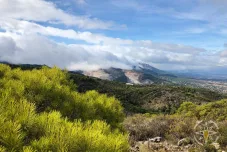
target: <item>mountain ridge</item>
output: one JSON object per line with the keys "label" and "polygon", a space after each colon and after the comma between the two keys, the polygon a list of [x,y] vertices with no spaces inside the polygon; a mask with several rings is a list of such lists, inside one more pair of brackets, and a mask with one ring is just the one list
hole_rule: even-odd
{"label": "mountain ridge", "polygon": [[106,80],[117,81],[134,84],[147,85],[155,83],[171,83],[161,77],[164,76],[168,76],[177,77],[165,71],[160,70],[148,64],[143,63],[139,63],[138,66],[133,66],[132,69],[127,69],[113,68],[113,67],[106,69],[101,69],[93,71],[86,71],[82,72],[84,75],[98,78]]}

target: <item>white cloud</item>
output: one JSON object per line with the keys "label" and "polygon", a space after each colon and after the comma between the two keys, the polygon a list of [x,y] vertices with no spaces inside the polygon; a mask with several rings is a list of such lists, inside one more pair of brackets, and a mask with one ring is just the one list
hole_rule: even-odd
{"label": "white cloud", "polygon": [[[139,62],[145,62],[163,69],[177,69],[204,67],[214,66],[220,64],[224,64],[224,56],[212,55],[202,55],[199,53],[192,53],[193,51],[184,52],[174,51],[171,47],[172,45],[169,46],[168,50],[163,49],[160,44],[160,48],[157,47],[153,48],[150,46],[145,47],[135,43],[135,44],[124,46],[126,45],[119,45],[97,44],[93,45],[79,44],[72,44],[68,45],[64,44],[60,44],[48,39],[48,38],[35,34],[37,33],[23,34],[18,34],[8,32],[4,33],[0,33],[0,60],[16,63],[44,64],[51,66],[56,65],[62,68],[67,68],[71,70],[95,70],[101,68],[106,68],[113,67],[130,69],[134,65]],[[176,46],[173,44],[173,48]]]}
{"label": "white cloud", "polygon": [[220,55],[222,57],[227,57],[227,50],[225,50],[221,52]]}
{"label": "white cloud", "polygon": [[0,37],[0,60],[7,60],[11,57],[10,56],[14,55],[14,53],[18,50],[20,49],[18,48],[17,47],[13,39],[9,37]]}
{"label": "white cloud", "polygon": [[[204,25],[204,27],[202,28],[194,28],[190,31],[195,34],[203,33],[208,31],[211,32],[218,33],[218,31],[226,30],[227,28],[227,9],[226,11],[227,1],[225,0],[197,0],[193,6],[195,6],[185,11],[175,11],[175,10],[171,13],[169,13],[169,15],[179,19],[190,20],[202,21]],[[219,33],[222,34],[222,32]]]}
{"label": "white cloud", "polygon": [[227,4],[227,0],[174,0],[170,1],[162,0],[155,0],[151,2],[147,1],[127,0],[122,4],[122,1],[118,0],[112,0],[112,4],[120,8],[127,9],[131,9],[138,12],[142,17],[146,16],[148,21],[150,21],[150,15],[156,15],[164,17],[170,17],[174,21],[182,22],[184,19],[186,24],[191,22],[197,22],[197,24],[194,24],[194,27],[180,27],[186,29],[180,33],[189,34],[199,34],[207,32],[212,32],[220,34],[226,34],[227,28],[227,10],[226,8]]}
{"label": "white cloud", "polygon": [[112,22],[109,21],[107,22],[102,21],[96,18],[91,18],[84,16],[78,16],[69,14],[58,8],[52,3],[44,0],[0,0],[0,11],[1,17],[8,18],[21,19],[29,21],[33,21],[46,22],[58,24],[59,23],[71,26],[78,26],[79,28],[92,29],[110,29],[115,28],[116,25]]}
{"label": "white cloud", "polygon": [[[117,48],[118,45],[124,45],[128,46],[124,48],[125,52],[127,52],[131,53],[131,51],[127,51],[127,47],[131,50],[135,48],[141,47],[145,48],[143,50],[149,49],[163,51],[178,53],[183,53],[192,54],[204,52],[206,51],[205,49],[197,48],[191,46],[187,46],[179,44],[171,44],[159,43],[155,43],[149,40],[140,40],[136,41],[124,39],[108,37],[103,35],[98,34],[94,34],[90,32],[77,32],[73,30],[64,30],[56,28],[50,27],[46,27],[33,23],[26,21],[20,21],[11,19],[5,20],[7,19],[0,19],[0,27],[5,30],[22,34],[40,34],[48,36],[54,36],[67,38],[77,40],[82,40],[88,43],[94,44],[98,44],[100,45],[102,44],[106,47],[101,47],[98,49],[100,49],[104,48],[104,50],[112,50],[112,48],[105,48],[107,47],[111,45],[112,46],[113,45]],[[122,50],[121,50],[123,46],[120,46],[122,47],[115,52],[116,53],[122,54]]]}
{"label": "white cloud", "polygon": [[[226,56],[224,51],[220,54],[209,54],[205,49],[179,44],[175,44],[159,43],[148,40],[135,40],[115,38],[87,31],[82,32],[71,29],[67,29],[67,30],[54,27],[49,23],[47,27],[36,22],[56,22],[68,25],[75,25],[82,28],[95,29],[110,29],[114,24],[100,21],[96,19],[92,19],[68,14],[58,8],[52,3],[42,0],[0,0],[0,11],[1,15],[0,20],[0,29],[6,30],[4,32],[0,32],[0,60],[16,63],[45,64],[51,66],[56,65],[62,68],[67,68],[71,70],[94,70],[100,68],[118,67],[119,68],[131,68],[131,66],[139,62],[145,62],[165,69],[182,68],[189,68],[206,67],[218,65],[222,65],[226,63]],[[62,44],[54,42],[49,36],[54,37],[60,37],[65,39],[82,40],[85,44]],[[201,29],[195,29],[190,32],[202,32]]]}
{"label": "white cloud", "polygon": [[207,29],[205,28],[199,28],[195,27],[197,28],[190,28],[185,30],[184,33],[197,34],[203,33],[207,31]]}
{"label": "white cloud", "polygon": [[87,4],[85,0],[74,0],[76,4],[83,5]]}
{"label": "white cloud", "polygon": [[133,41],[129,40],[123,40],[123,39],[107,37],[100,34],[93,34],[90,32],[77,32],[73,30],[64,30],[48,26],[49,27],[45,27],[38,24],[26,21],[22,21],[13,19],[1,19],[0,17],[0,28],[1,28],[8,31],[16,32],[22,34],[35,34],[35,33],[44,35],[49,36],[54,36],[61,37],[78,40],[82,40],[89,43],[98,44],[104,43],[113,44],[132,44]]}
{"label": "white cloud", "polygon": [[201,48],[191,47],[193,46],[188,46],[180,44],[173,44],[159,43],[155,43],[151,41],[147,40],[145,41],[138,41],[137,44],[140,45],[150,48],[158,50],[173,52],[178,53],[184,53],[193,54],[205,52],[206,50]]}
{"label": "white cloud", "polygon": [[[113,67],[125,68],[129,68],[137,62],[146,62],[151,64],[155,64],[160,67],[165,64],[170,64],[166,67],[168,70],[171,65],[179,66],[197,65],[203,64],[201,59],[204,57],[199,54],[206,52],[206,50],[199,48],[177,44],[173,44],[157,43],[147,40],[146,41],[142,40],[135,41],[109,37],[102,35],[89,32],[78,32],[71,29],[65,30],[52,27],[47,27],[34,23],[26,21],[21,21],[13,19],[0,19],[0,28],[1,28],[7,31],[0,33],[0,36],[7,37],[7,42],[5,38],[0,39],[2,41],[0,44],[7,44],[6,46],[2,45],[3,50],[13,52],[10,57],[5,53],[0,51],[0,56],[6,60],[17,63],[46,64],[52,66],[57,65],[63,68],[66,67],[70,69],[80,70],[84,70]],[[71,44],[73,45],[59,44],[54,42],[42,36],[54,36],[84,41],[91,44]]]}
{"label": "white cloud", "polygon": [[20,63],[41,64],[45,64],[51,66],[57,65],[62,68],[67,68],[71,70],[96,70],[99,68],[120,67],[125,68],[130,68],[132,64],[126,60],[118,57],[108,52],[103,52],[92,50],[87,50],[82,47],[78,46],[74,46],[62,44],[59,44],[48,39],[42,36],[35,35],[31,35],[21,36],[14,39],[14,37],[8,37],[0,35],[0,59],[3,61],[8,61],[14,63]]}

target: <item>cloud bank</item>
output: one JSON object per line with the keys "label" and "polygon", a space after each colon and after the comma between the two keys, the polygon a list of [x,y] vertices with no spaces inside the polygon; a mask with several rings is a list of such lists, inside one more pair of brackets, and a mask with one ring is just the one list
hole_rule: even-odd
{"label": "cloud bank", "polygon": [[[54,3],[45,1],[43,0],[0,0],[0,13],[2,17],[7,18],[11,18],[30,21],[45,22],[57,24],[63,24],[69,26],[76,26],[80,28],[89,29],[110,29],[117,25],[110,21],[105,22],[100,20],[96,18],[90,18],[85,16],[73,15],[69,14],[58,8],[56,6]],[[81,3],[84,1],[78,0],[75,2]]]}
{"label": "cloud bank", "polygon": [[[110,30],[115,28],[116,24],[112,22],[87,17],[68,14],[53,3],[42,0],[0,0],[0,11],[1,15],[0,20],[0,61],[6,61],[14,63],[45,64],[51,66],[57,65],[62,68],[66,68],[70,70],[96,70],[102,68],[116,67],[117,68],[129,69],[134,65],[140,62],[144,62],[165,70],[196,69],[227,65],[227,52],[223,51],[218,53],[212,53],[205,49],[186,45],[155,42],[148,40],[134,40],[111,37],[95,32],[88,31],[86,30],[95,29]],[[56,26],[56,24],[63,24],[69,28],[61,28],[61,26]],[[74,43],[63,43],[68,40],[72,40]],[[85,3],[85,1],[77,0],[76,3]],[[60,38],[65,40],[62,42],[58,42],[59,37]],[[75,30],[75,27],[84,30]],[[79,41],[83,43],[76,43]]]}

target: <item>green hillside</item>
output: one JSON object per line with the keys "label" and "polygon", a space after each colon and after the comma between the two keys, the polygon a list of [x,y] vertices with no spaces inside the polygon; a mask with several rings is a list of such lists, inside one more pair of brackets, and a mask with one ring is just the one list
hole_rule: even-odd
{"label": "green hillside", "polygon": [[[91,90],[95,90],[100,93],[104,93],[110,96],[115,96],[122,104],[124,108],[126,113],[174,113],[177,108],[178,108],[180,104],[186,101],[190,101],[199,104],[219,100],[225,98],[226,96],[220,93],[206,89],[200,88],[193,88],[184,86],[174,85],[164,85],[158,84],[142,86],[140,85],[135,85],[131,86],[121,82],[113,81],[103,80],[82,75],[75,72],[70,72],[70,77],[77,86],[78,92],[85,92]],[[11,68],[15,68],[19,67],[24,70],[28,69],[30,70],[35,68],[39,69],[43,66],[37,65],[27,65],[29,64],[18,65],[10,64]]]}
{"label": "green hillside", "polygon": [[173,113],[179,106],[182,102],[186,101],[190,101],[199,104],[207,102],[215,101],[221,99],[225,97],[224,95],[205,89],[197,89],[188,87],[165,85],[151,85],[147,86],[133,85],[133,86],[118,82],[114,81],[101,80],[96,78],[93,78],[71,72],[69,77],[77,84],[79,92],[84,92],[90,90],[95,90],[101,93],[105,93],[110,96],[115,96],[119,100],[120,100],[126,111],[132,113]]}

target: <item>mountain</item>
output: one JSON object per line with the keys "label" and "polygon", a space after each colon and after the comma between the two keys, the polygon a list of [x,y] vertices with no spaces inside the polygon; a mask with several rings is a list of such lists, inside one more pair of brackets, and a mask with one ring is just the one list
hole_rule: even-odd
{"label": "mountain", "polygon": [[144,63],[139,63],[138,65],[133,67],[133,70],[140,71],[147,74],[160,75],[170,74],[168,72],[161,70],[158,69],[148,64]]}
{"label": "mountain", "polygon": [[89,76],[99,78],[105,80],[117,81],[127,83],[145,85],[152,84],[156,83],[155,84],[159,83],[160,84],[167,84],[171,82],[169,82],[162,77],[177,77],[173,75],[166,72],[153,67],[147,64],[141,63],[140,62],[138,66],[131,67],[133,68],[130,70],[116,68],[102,69],[94,71],[83,72],[83,74]]}
{"label": "mountain", "polygon": [[[98,78],[105,80],[116,81],[120,82],[127,83],[130,85],[136,84],[139,85],[149,85],[154,84],[182,86],[187,86],[195,88],[204,88],[208,89],[222,93],[227,93],[227,83],[226,79],[223,79],[223,77],[216,77],[216,79],[213,78],[215,74],[210,74],[206,71],[205,70],[201,71],[200,72],[196,70],[188,72],[182,71],[166,71],[160,70],[148,64],[142,63],[140,63],[136,66],[132,67],[132,69],[128,70],[116,68],[102,69],[94,71],[86,72],[81,72],[85,75]],[[209,73],[214,73],[213,70]],[[218,73],[217,71],[214,72]]]}

